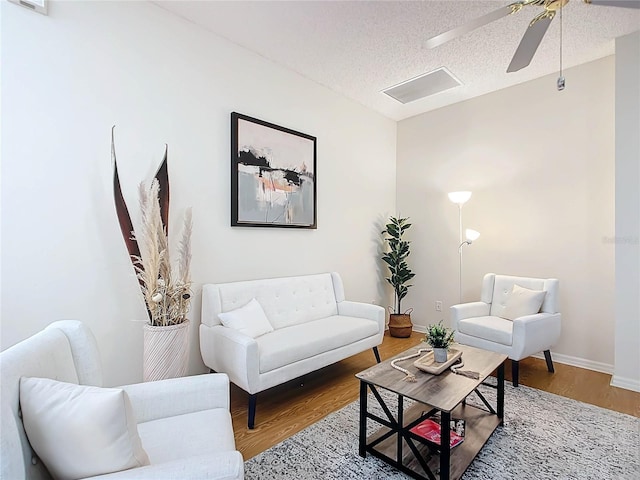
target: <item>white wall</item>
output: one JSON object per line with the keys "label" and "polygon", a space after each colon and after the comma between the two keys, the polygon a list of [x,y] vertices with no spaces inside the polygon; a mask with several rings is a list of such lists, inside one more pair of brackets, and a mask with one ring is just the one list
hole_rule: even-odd
{"label": "white wall", "polygon": [[[557,92],[555,74],[399,122],[397,163],[398,209],[413,220],[411,265],[416,273],[415,285],[405,301],[406,307],[415,307],[415,321],[422,325],[449,318],[448,307],[458,302],[458,208],[447,199],[447,191],[471,190],[474,194],[463,210],[464,227],[480,230],[482,237],[464,250],[463,302],[479,299],[482,276],[487,272],[539,277],[557,277],[560,281],[563,328],[561,340],[552,350],[562,360],[601,370],[611,370],[614,360],[614,245],[603,240],[614,236],[614,58],[609,57],[565,71],[567,90]],[[444,300],[444,313],[434,312],[435,300]]]}
{"label": "white wall", "polygon": [[616,294],[615,299],[616,324],[615,347],[615,368],[612,385],[640,391],[640,182],[640,31],[616,40],[616,142],[615,241]]}
{"label": "white wall", "polygon": [[[170,229],[177,234],[185,207],[194,206],[193,262],[194,300],[190,318],[198,325],[202,283],[338,270],[342,274],[348,299],[387,304],[377,259],[381,221],[395,209],[396,123],[217,37],[147,2],[51,2],[49,17],[1,1],[2,28],[2,349],[36,332],[55,319],[76,318],[85,321],[97,335],[108,385],[141,380],[142,365],[142,324],[133,321],[145,319],[145,311],[118,226],[113,203],[109,131],[114,123],[119,167],[124,193],[133,216],[137,208],[136,185],[151,177],[161,158],[165,143],[169,144],[169,167],[172,199]],[[318,230],[230,228],[230,115],[233,110],[318,137]],[[197,329],[192,327],[191,373],[204,371],[198,352]]]}

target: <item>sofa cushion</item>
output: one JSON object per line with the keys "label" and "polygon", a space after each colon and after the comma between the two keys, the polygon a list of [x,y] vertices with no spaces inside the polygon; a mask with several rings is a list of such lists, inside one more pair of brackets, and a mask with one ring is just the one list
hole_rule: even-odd
{"label": "sofa cushion", "polygon": [[236,450],[235,446],[231,416],[228,409],[217,408],[140,423],[138,429],[143,445],[150,458],[152,464],[161,463],[202,454]]}
{"label": "sofa cushion", "polygon": [[463,319],[458,322],[458,329],[461,333],[509,346],[512,345],[512,340],[513,322],[497,316],[482,316]]}
{"label": "sofa cushion", "polygon": [[149,458],[142,447],[131,405],[127,394],[121,389],[77,385],[44,378],[33,378],[23,377],[20,381],[20,402],[25,430],[32,447],[55,479],[76,479],[124,470],[149,464]]}
{"label": "sofa cushion", "polygon": [[523,316],[539,313],[541,307],[545,297],[546,291],[533,290],[514,284],[512,291],[506,302],[504,311],[500,316],[511,321]]}
{"label": "sofa cushion", "polygon": [[378,323],[373,320],[346,316],[336,315],[298,325],[279,329],[256,339],[259,348],[260,362],[260,373],[264,373],[350,344],[371,336],[378,333]]}
{"label": "sofa cushion", "polygon": [[258,337],[266,333],[273,331],[273,328],[265,314],[265,313],[258,301],[254,298],[243,306],[234,310],[217,314],[224,326],[232,328],[253,338]]}

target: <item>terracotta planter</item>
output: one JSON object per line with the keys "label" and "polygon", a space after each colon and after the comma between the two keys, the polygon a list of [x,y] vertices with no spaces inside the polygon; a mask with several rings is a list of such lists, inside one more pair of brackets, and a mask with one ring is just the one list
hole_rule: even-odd
{"label": "terracotta planter", "polygon": [[144,325],[144,346],[143,369],[143,378],[145,382],[186,376],[188,363],[189,329],[189,320],[180,324],[169,326],[158,326]]}
{"label": "terracotta planter", "polygon": [[393,314],[393,313],[389,315],[389,331],[391,336],[401,338],[405,338],[410,337],[412,330],[412,324],[411,320],[410,311],[403,314]]}

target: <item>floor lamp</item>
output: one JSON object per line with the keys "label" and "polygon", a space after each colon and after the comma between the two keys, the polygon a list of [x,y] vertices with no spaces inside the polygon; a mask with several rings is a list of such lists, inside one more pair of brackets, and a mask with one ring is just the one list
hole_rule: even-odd
{"label": "floor lamp", "polygon": [[458,205],[459,209],[459,285],[459,302],[462,303],[462,249],[465,244],[470,244],[479,237],[479,233],[475,230],[467,229],[466,237],[463,240],[463,233],[462,210],[463,205],[471,198],[472,192],[468,191],[459,191],[455,192],[451,192],[447,195],[450,201]]}

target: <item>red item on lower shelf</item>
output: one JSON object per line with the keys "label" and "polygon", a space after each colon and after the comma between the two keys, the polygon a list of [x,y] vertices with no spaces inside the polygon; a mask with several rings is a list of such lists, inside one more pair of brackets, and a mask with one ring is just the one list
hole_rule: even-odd
{"label": "red item on lower shelf", "polygon": [[[441,433],[440,424],[430,419],[427,419],[410,429],[411,432],[435,444],[440,445],[441,443]],[[450,433],[450,447],[454,447],[461,443],[465,437],[458,435],[453,429]]]}

